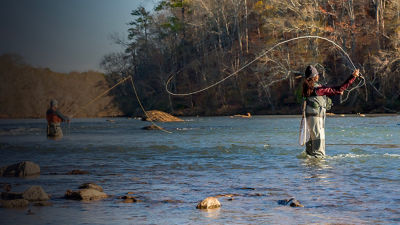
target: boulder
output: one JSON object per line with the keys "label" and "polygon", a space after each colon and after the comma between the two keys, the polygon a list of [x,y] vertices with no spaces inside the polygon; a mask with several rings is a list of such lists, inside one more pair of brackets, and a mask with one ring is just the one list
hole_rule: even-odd
{"label": "boulder", "polygon": [[103,188],[100,186],[94,183],[85,183],[81,185],[80,184],[79,189],[92,189],[96,190],[100,192],[103,192]]}
{"label": "boulder", "polygon": [[82,200],[86,201],[97,200],[103,199],[108,197],[108,195],[103,192],[103,188],[100,186],[96,184],[92,183],[85,183],[79,186],[79,190],[75,191],[67,190],[65,194],[65,198],[67,199],[78,200]]}
{"label": "boulder", "polygon": [[32,201],[46,201],[50,199],[48,194],[45,192],[41,186],[32,186],[23,192],[22,196],[25,200]]}
{"label": "boulder", "polygon": [[11,177],[24,177],[31,176],[40,175],[40,166],[30,161],[25,161],[19,163],[4,167],[3,166],[0,170],[0,176]]}
{"label": "boulder", "polygon": [[156,110],[150,110],[152,111],[147,111],[145,117],[142,119],[146,121],[165,122],[182,122],[183,120],[177,117],[176,117],[164,112]]}
{"label": "boulder", "polygon": [[74,191],[68,190],[66,191],[65,196],[66,199],[77,200],[90,201],[94,200],[98,200],[103,199],[108,197],[108,195],[103,192],[93,189],[82,189],[80,190]]}
{"label": "boulder", "polygon": [[221,207],[221,205],[217,198],[213,197],[209,197],[200,202],[198,204],[196,207],[198,209],[210,209],[217,208]]}
{"label": "boulder", "polygon": [[1,207],[6,208],[24,208],[28,206],[30,202],[24,199],[15,199],[13,200],[0,200]]}

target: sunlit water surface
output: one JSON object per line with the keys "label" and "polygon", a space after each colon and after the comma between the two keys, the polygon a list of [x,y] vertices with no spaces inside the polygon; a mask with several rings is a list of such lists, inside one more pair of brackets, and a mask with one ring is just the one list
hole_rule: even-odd
{"label": "sunlit water surface", "polygon": [[[400,224],[400,116],[326,118],[327,157],[324,161],[307,159],[301,153],[304,149],[297,144],[300,117],[255,116],[251,119],[216,117],[185,118],[185,122],[159,124],[174,133],[140,130],[149,123],[132,119],[118,118],[111,122],[106,119],[75,119],[69,126],[63,126],[65,137],[59,141],[49,140],[45,137],[45,120],[0,120],[0,165],[7,165],[26,160],[33,161],[41,166],[41,177],[28,179],[16,178],[0,178],[0,183],[10,183],[15,191],[22,191],[31,185],[41,185],[47,193],[51,194],[53,206],[43,207],[30,206],[32,214],[28,215],[27,209],[0,209],[1,224],[322,224],[336,223],[355,224]],[[75,189],[84,182],[94,182],[102,186],[110,198],[93,202],[82,202],[62,199],[66,189]],[[218,198],[223,206],[219,209],[206,211],[194,208],[199,200],[219,194],[239,194],[232,199],[225,197]],[[305,207],[295,208],[279,205],[277,201],[291,197],[298,199]],[[143,202],[123,204],[118,197],[126,194],[131,192]],[[90,174],[85,175],[64,175],[74,169],[87,170]]]}

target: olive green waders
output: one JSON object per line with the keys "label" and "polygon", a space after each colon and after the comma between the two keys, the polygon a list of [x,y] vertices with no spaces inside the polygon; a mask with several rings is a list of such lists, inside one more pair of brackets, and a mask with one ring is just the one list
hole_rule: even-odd
{"label": "olive green waders", "polygon": [[318,158],[323,158],[325,155],[325,126],[326,110],[330,108],[330,104],[326,96],[311,96],[306,99],[306,119],[307,123],[308,131],[310,135],[310,139],[306,143],[306,153],[311,156]]}

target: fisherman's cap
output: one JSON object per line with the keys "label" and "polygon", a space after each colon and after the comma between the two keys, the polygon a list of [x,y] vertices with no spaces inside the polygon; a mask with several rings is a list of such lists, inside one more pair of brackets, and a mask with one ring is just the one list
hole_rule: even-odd
{"label": "fisherman's cap", "polygon": [[50,106],[53,107],[54,106],[58,106],[58,101],[54,99],[53,98],[50,102]]}
{"label": "fisherman's cap", "polygon": [[314,77],[318,75],[318,71],[317,70],[314,66],[310,65],[308,66],[307,67],[305,71],[305,76],[306,78],[310,78]]}

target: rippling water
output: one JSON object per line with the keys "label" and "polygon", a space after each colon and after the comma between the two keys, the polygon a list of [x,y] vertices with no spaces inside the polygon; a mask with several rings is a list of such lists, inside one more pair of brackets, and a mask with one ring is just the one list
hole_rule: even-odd
{"label": "rippling water", "polygon": [[[102,119],[75,119],[69,128],[64,126],[64,139],[56,141],[45,139],[45,120],[0,120],[0,165],[7,165],[26,160],[34,161],[41,166],[41,177],[34,179],[0,178],[0,183],[11,183],[14,191],[22,191],[30,185],[41,185],[52,197],[53,207],[31,207],[32,215],[27,215],[27,209],[0,209],[1,224],[262,224],[319,224],[323,223],[368,224],[400,224],[400,116],[326,118],[327,156],[326,160],[311,160],[304,157],[302,147],[297,145],[299,117],[256,116],[250,119],[215,117],[186,118],[185,122],[160,124],[174,133],[170,134],[159,131],[146,131],[139,129],[148,123],[119,117],[112,122]],[[76,189],[81,184],[90,181],[101,185],[106,193],[115,196],[105,200],[93,202],[81,202],[61,199],[67,189]],[[231,200],[226,197],[219,198],[222,205],[220,209],[205,211],[195,209],[197,201],[219,194],[239,194]],[[295,196],[305,208],[294,208],[279,205],[276,201]],[[131,191],[143,202],[124,204],[117,197]],[[74,169],[90,171],[89,175],[63,175]]]}

